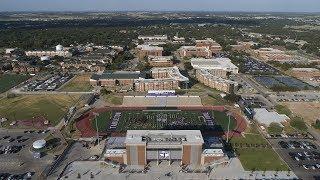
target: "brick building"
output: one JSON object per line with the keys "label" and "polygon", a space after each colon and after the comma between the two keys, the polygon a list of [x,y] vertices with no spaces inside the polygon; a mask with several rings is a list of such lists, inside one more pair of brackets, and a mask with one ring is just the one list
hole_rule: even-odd
{"label": "brick building", "polygon": [[154,46],[144,45],[138,45],[136,49],[137,49],[137,55],[140,60],[142,60],[146,57],[151,56],[162,56],[163,48],[163,47]]}
{"label": "brick building", "polygon": [[211,52],[212,53],[216,54],[222,51],[222,49],[221,45],[212,39],[210,38],[206,38],[208,39],[200,40],[196,40],[196,47],[203,47],[208,48]]}
{"label": "brick building", "polygon": [[171,90],[180,89],[179,84],[179,82],[173,79],[167,78],[165,79],[138,79],[134,81],[134,90],[138,92],[143,92],[151,90]]}
{"label": "brick building", "polygon": [[114,161],[130,165],[146,166],[149,162],[156,161],[156,162],[167,161],[170,163],[177,160],[182,165],[205,165],[226,157],[222,149],[208,148],[210,149],[205,148],[203,138],[201,132],[198,130],[128,130],[122,148],[108,149],[107,148],[105,156],[106,160]]}
{"label": "brick building", "polygon": [[169,67],[173,66],[173,60],[172,62],[173,57],[171,56],[149,56],[148,59],[148,61],[151,67]]}
{"label": "brick building", "polygon": [[185,58],[199,57],[208,58],[212,58],[212,51],[206,47],[187,46],[181,46],[178,51],[180,56],[180,57]]}
{"label": "brick building", "polygon": [[257,50],[254,50],[253,55],[262,60],[267,61],[288,61],[292,60],[292,56],[286,54],[284,51],[276,49],[270,48],[261,48]]}
{"label": "brick building", "polygon": [[205,69],[197,69],[196,72],[196,77],[198,81],[209,87],[228,93],[233,93],[238,84],[236,82],[218,77],[219,76],[212,75],[209,70]]}
{"label": "brick building", "polygon": [[128,90],[132,89],[133,84],[135,79],[138,79],[142,77],[142,74],[138,71],[133,71],[135,72],[129,71],[114,71],[116,72],[111,71],[107,71],[101,74],[93,74],[90,79],[90,84],[93,86],[100,86],[108,88],[112,88],[111,89],[117,86],[123,88],[128,89]]}

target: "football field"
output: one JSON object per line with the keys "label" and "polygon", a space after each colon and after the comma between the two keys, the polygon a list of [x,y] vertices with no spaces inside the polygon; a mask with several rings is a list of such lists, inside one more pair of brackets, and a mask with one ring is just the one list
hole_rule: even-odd
{"label": "football field", "polygon": [[[92,122],[92,126],[95,130],[97,127],[100,132],[109,131],[116,131],[137,130],[147,130],[170,129],[214,129],[218,127],[218,126],[224,130],[228,129],[227,128],[229,118],[225,112],[213,111],[194,111],[172,110],[144,110],[142,111],[109,111],[100,113],[96,118],[96,122],[94,119]],[[233,117],[230,117],[230,130],[236,127],[236,123]]]}

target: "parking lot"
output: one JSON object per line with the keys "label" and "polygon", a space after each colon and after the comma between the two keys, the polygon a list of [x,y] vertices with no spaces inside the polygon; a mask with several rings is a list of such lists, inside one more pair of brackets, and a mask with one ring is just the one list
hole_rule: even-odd
{"label": "parking lot", "polygon": [[319,147],[314,141],[307,139],[289,139],[291,138],[284,139],[278,138],[280,139],[269,139],[270,142],[275,149],[279,154],[286,162],[299,178],[304,179],[315,179],[320,178],[320,151]]}
{"label": "parking lot", "polygon": [[74,75],[62,74],[56,74],[54,75],[49,75],[42,79],[35,79],[26,83],[26,84],[22,86],[21,90],[24,91],[53,91],[55,90],[71,79],[73,76]]}
{"label": "parking lot", "polygon": [[49,132],[47,131],[36,131],[6,130],[0,130],[0,179],[5,179],[10,176],[14,179],[39,179],[39,176],[46,167],[51,164],[54,158],[53,156],[48,154],[39,159],[34,158],[32,153],[30,150],[34,141],[36,140],[45,138]]}
{"label": "parking lot", "polygon": [[301,102],[299,101],[306,102],[319,101],[320,99],[320,95],[316,93],[304,93],[306,94],[301,93],[297,94],[293,93],[278,93],[274,95],[271,95],[271,97],[280,102],[287,102],[285,101],[294,102]]}
{"label": "parking lot", "polygon": [[250,57],[247,57],[245,60],[244,67],[244,71],[248,74],[269,74],[276,75],[281,74],[280,71],[279,71],[271,66],[263,62],[258,61]]}

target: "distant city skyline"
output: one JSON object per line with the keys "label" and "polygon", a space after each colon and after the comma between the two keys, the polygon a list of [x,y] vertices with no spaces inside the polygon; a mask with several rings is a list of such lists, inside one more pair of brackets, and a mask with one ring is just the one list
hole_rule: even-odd
{"label": "distant city skyline", "polygon": [[320,0],[183,0],[110,0],[36,0],[0,0],[0,12],[23,11],[233,11],[256,12],[320,12]]}

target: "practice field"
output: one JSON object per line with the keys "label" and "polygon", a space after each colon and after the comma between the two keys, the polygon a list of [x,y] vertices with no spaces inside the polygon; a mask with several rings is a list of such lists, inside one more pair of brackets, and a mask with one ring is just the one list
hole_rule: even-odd
{"label": "practice field", "polygon": [[69,109],[70,107],[79,102],[80,95],[71,95],[73,96],[65,95],[22,95],[24,96],[19,96],[11,98],[5,98],[0,100],[0,117],[4,117],[9,120],[4,124],[5,126],[16,120],[26,120],[31,119],[35,117],[43,117],[50,121],[50,125],[55,125],[60,122],[61,119]]}
{"label": "practice field", "polygon": [[14,74],[3,74],[5,75],[0,75],[0,93],[2,93],[19,84],[27,80],[30,76],[26,75]]}
{"label": "practice field", "polygon": [[71,81],[64,85],[63,86],[59,91],[72,92],[82,92],[91,91],[93,88],[90,84],[89,80],[91,76],[91,74],[81,74],[83,75],[78,75],[71,80]]}
{"label": "practice field", "polygon": [[289,170],[287,166],[270,146],[266,140],[259,132],[256,127],[252,127],[245,132],[243,137],[233,137],[230,142],[232,146],[240,160],[245,170],[251,171],[253,170],[257,170],[261,171],[270,170],[278,171],[282,170],[284,171]]}
{"label": "practice field", "polygon": [[[101,113],[96,117],[97,123],[94,119],[92,122],[92,126],[95,130],[97,125],[100,132],[109,131],[125,131],[130,129],[132,130],[136,129],[143,130],[170,129],[218,129],[226,131],[227,130],[228,122],[228,117],[225,112],[213,111],[200,111],[164,110],[145,110],[143,111],[118,111],[110,112],[110,111]],[[232,117],[230,117],[230,130],[234,129],[236,125],[236,120]]]}

